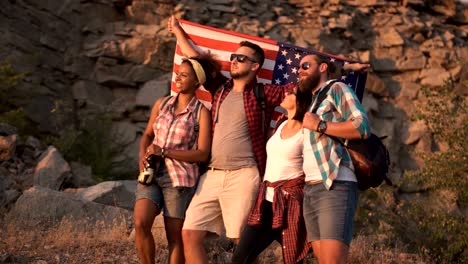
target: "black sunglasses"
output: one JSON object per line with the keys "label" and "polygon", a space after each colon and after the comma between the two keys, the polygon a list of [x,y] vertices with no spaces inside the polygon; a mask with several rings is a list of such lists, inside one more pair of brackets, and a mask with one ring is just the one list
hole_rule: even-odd
{"label": "black sunglasses", "polygon": [[237,59],[238,62],[242,63],[246,61],[247,60],[249,60],[255,63],[257,63],[257,61],[256,60],[249,57],[245,55],[232,53],[230,56],[230,61],[234,61],[232,60]]}
{"label": "black sunglasses", "polygon": [[300,67],[301,69],[306,70],[310,68],[311,64],[312,63],[306,62],[305,62],[301,64]]}

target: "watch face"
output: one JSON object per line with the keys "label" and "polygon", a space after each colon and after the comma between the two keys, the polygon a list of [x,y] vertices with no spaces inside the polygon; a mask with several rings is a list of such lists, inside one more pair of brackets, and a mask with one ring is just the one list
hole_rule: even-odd
{"label": "watch face", "polygon": [[325,121],[321,121],[323,122],[320,122],[319,129],[320,132],[322,133],[326,130],[327,126],[327,125]]}

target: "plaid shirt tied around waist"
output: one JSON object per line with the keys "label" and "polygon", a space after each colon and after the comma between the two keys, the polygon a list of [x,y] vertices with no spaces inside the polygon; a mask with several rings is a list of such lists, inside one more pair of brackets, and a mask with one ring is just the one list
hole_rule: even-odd
{"label": "plaid shirt tied around waist", "polygon": [[[194,96],[185,109],[176,115],[174,115],[174,105],[177,99],[177,96],[170,98],[164,107],[160,109],[159,114],[156,118],[153,127],[155,137],[152,143],[162,148],[177,150],[188,150],[192,149],[198,139],[198,123],[195,111],[197,105],[202,103]],[[174,187],[193,187],[198,180],[199,172],[197,163],[191,163],[165,157],[165,164]]]}
{"label": "plaid shirt tied around waist", "polygon": [[307,239],[307,234],[302,212],[304,176],[289,180],[284,180],[271,183],[267,181],[261,183],[256,202],[248,218],[248,225],[257,226],[262,224],[262,210],[265,199],[265,193],[268,186],[274,188],[272,228],[275,229],[280,228],[282,231],[282,242],[283,260],[285,264],[293,264],[305,258],[309,250]]}

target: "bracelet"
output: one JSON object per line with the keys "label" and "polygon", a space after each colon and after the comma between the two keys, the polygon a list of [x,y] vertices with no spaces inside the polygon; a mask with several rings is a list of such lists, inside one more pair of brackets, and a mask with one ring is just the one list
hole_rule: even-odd
{"label": "bracelet", "polygon": [[161,148],[161,157],[164,158],[165,158],[165,148],[163,148],[165,147]]}

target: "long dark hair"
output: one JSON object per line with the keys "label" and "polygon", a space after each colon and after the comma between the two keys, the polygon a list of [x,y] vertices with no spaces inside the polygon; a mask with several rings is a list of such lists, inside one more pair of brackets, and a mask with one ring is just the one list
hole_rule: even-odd
{"label": "long dark hair", "polygon": [[308,110],[311,104],[312,100],[312,93],[310,92],[302,91],[299,89],[297,89],[296,96],[296,111],[294,117],[291,119],[296,120],[302,122],[305,114]]}

